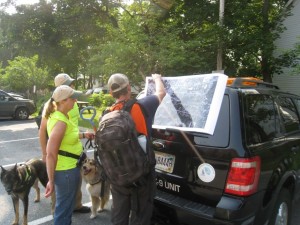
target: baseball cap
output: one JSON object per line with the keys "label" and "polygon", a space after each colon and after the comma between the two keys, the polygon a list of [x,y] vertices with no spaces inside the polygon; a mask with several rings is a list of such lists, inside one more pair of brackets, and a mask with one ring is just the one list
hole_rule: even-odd
{"label": "baseball cap", "polygon": [[[108,81],[108,89],[113,92],[116,92],[121,90],[126,87],[129,83],[129,81],[126,75],[120,73],[116,73],[116,74],[111,75]],[[113,86],[113,90],[112,88]]]}
{"label": "baseball cap", "polygon": [[54,91],[52,95],[52,97],[55,102],[59,102],[68,98],[71,98],[76,99],[82,95],[82,92],[78,91],[76,91],[69,86],[65,85],[60,85],[62,86],[58,86]]}
{"label": "baseball cap", "polygon": [[61,73],[57,75],[54,80],[55,86],[56,87],[60,86],[61,85],[68,85],[68,86],[76,79],[72,79],[69,75],[64,73]]}

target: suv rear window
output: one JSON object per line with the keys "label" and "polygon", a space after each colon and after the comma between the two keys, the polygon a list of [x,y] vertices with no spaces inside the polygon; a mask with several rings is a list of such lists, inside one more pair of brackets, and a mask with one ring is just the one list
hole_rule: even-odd
{"label": "suv rear window", "polygon": [[194,135],[194,142],[198,145],[217,147],[227,147],[229,142],[230,128],[230,114],[227,112],[230,112],[229,105],[230,107],[229,101],[229,97],[228,95],[224,95],[217,122],[215,128],[214,135],[207,135],[199,133],[193,133]]}
{"label": "suv rear window", "polygon": [[280,133],[280,126],[279,119],[274,100],[270,95],[259,94],[248,94],[244,96],[244,109],[245,127],[246,141],[247,145],[251,145],[260,143],[272,140]]}
{"label": "suv rear window", "polygon": [[277,101],[278,101],[279,105],[280,116],[284,126],[286,134],[287,133],[288,133],[299,130],[299,120],[295,106],[293,103],[291,98],[285,97],[279,97]]}

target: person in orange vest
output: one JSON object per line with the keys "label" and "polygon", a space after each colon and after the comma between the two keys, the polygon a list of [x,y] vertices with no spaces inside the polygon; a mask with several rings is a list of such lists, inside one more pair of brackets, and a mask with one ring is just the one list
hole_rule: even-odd
{"label": "person in orange vest", "polygon": [[[154,192],[156,187],[155,178],[155,169],[153,165],[150,173],[141,178],[142,182],[139,183],[137,190],[133,195],[132,191],[133,187],[127,186],[120,186],[115,184],[111,184],[112,202],[111,219],[112,225],[128,225],[129,223],[132,225],[150,225],[152,215],[153,207]],[[160,74],[152,74],[152,77],[155,83],[155,94],[146,96],[144,98],[138,99],[138,102],[133,105],[130,113],[134,122],[137,133],[150,137],[153,119],[156,111],[160,103],[166,94],[163,82]],[[110,111],[122,109],[122,108],[131,97],[131,88],[130,83],[126,75],[118,73],[111,75],[108,81],[108,88],[110,93],[116,100],[115,104],[109,108]],[[151,161],[155,161],[154,152]],[[144,115],[141,108],[141,106],[145,112]],[[136,204],[132,202],[137,201]],[[154,151],[151,148],[150,151]]]}

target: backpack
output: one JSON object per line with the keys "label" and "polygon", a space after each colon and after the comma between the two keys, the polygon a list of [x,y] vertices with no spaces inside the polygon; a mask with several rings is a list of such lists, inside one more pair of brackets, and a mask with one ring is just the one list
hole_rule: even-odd
{"label": "backpack", "polygon": [[[136,100],[130,100],[126,102],[121,110],[108,111],[100,118],[99,125],[95,135],[95,141],[97,148],[97,152],[101,163],[108,178],[112,184],[123,186],[137,185],[140,179],[149,173],[155,167],[155,159],[154,152],[149,150],[149,142],[147,137],[145,152],[139,143],[137,132],[135,128],[135,125],[130,113],[132,107]],[[146,114],[143,112],[144,118]]]}

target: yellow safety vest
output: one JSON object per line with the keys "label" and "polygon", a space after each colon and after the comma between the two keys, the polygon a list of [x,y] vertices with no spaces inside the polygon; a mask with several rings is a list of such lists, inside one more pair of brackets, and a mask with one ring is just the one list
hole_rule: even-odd
{"label": "yellow safety vest", "polygon": [[70,121],[72,121],[77,127],[78,125],[78,123],[80,115],[79,111],[79,107],[76,101],[73,108],[73,109],[68,112],[68,114]]}
{"label": "yellow safety vest", "polygon": [[[58,121],[61,121],[67,124],[66,130],[59,149],[73,154],[80,155],[82,151],[82,146],[81,142],[79,138],[79,129],[77,125],[76,125],[62,113],[58,111],[54,111],[50,116],[47,123],[47,131],[50,137],[53,128]],[[60,155],[59,154],[55,171],[56,170],[58,171],[71,169],[76,167],[77,160],[71,157],[64,156]]]}

